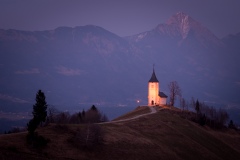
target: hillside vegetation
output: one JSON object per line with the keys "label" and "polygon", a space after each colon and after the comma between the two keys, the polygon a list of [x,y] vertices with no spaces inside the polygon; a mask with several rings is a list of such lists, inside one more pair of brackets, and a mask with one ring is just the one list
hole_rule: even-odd
{"label": "hillside vegetation", "polygon": [[[33,148],[26,143],[26,137],[27,133],[22,133],[6,135],[0,135],[0,159],[103,159],[149,159],[175,159],[179,160],[188,159],[211,159],[224,160],[228,159],[235,160],[240,159],[240,134],[236,131],[232,130],[220,131],[215,131],[207,127],[202,127],[195,123],[181,117],[180,115],[181,111],[170,109],[161,109],[156,113],[140,117],[132,120],[112,123],[101,123],[96,126],[100,127],[103,132],[103,143],[90,149],[84,149],[75,144],[79,141],[72,142],[72,139],[77,132],[86,126],[86,124],[67,125],[51,124],[46,127],[40,128],[37,129],[38,134],[50,140],[49,143],[44,148]],[[148,108],[144,107],[141,107],[130,113],[130,117],[139,113],[146,112]]]}

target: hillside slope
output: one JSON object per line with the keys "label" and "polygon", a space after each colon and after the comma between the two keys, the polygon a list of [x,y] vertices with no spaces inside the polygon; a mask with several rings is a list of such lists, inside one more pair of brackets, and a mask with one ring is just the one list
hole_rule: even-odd
{"label": "hillside slope", "polygon": [[[33,149],[26,145],[25,139],[26,133],[22,133],[9,135],[0,135],[0,154],[2,159],[15,159],[13,158],[23,159],[103,159],[175,159],[179,160],[184,159],[232,159],[240,159],[240,144],[239,146],[240,134],[234,131],[217,132],[205,127],[201,127],[194,123],[180,117],[179,115],[180,111],[166,109],[162,109],[156,113],[128,121],[116,123],[104,123],[99,125],[104,132],[104,141],[103,145],[99,146],[92,150],[87,150],[76,148],[69,140],[77,130],[84,125],[58,125],[52,124],[44,128],[38,129],[38,133],[43,136],[50,139],[50,141],[46,147],[39,150]],[[144,112],[147,108],[143,108]],[[136,111],[139,112],[139,107]]]}

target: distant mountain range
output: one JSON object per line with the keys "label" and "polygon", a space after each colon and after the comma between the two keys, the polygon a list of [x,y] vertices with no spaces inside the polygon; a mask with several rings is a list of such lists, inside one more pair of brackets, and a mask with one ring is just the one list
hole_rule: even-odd
{"label": "distant mountain range", "polygon": [[[168,90],[167,86],[170,81],[176,80],[182,89],[183,95],[187,100],[193,97],[211,105],[218,107],[218,106],[233,110],[240,109],[240,67],[239,63],[240,59],[240,33],[235,35],[230,35],[222,39],[217,38],[212,32],[185,13],[180,12],[174,15],[164,24],[160,24],[151,30],[134,35],[125,37],[120,37],[100,27],[91,25],[77,27],[73,28],[69,27],[60,27],[53,30],[29,32],[31,31],[7,30],[0,29],[0,111],[6,112],[7,111],[31,110],[37,90],[42,89],[45,93],[49,104],[56,106],[61,106],[60,109],[74,109],[84,106],[88,107],[93,104],[100,106],[120,107],[123,106],[133,106],[147,104],[147,84],[152,72],[152,67],[154,63],[156,74],[160,83],[160,89],[168,95]],[[240,115],[235,113],[234,117],[240,117]],[[140,99],[140,103],[135,102]]]}

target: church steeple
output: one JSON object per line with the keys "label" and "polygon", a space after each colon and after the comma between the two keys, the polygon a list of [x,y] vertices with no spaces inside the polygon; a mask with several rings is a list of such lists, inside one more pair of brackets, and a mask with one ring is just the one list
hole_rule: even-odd
{"label": "church steeple", "polygon": [[159,82],[155,74],[154,68],[154,64],[153,67],[153,72],[151,77],[149,81],[150,82]]}
{"label": "church steeple", "polygon": [[148,83],[148,106],[167,105],[166,104],[167,100],[167,96],[162,92],[160,92],[160,85],[155,73],[154,66],[153,64],[153,70],[152,75]]}

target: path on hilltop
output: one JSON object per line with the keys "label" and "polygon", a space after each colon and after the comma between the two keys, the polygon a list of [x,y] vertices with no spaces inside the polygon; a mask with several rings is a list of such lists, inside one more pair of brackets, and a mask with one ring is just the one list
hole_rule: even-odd
{"label": "path on hilltop", "polygon": [[[114,123],[123,122],[132,120],[145,116],[152,114],[155,114],[157,111],[158,110],[154,107],[152,107],[148,106],[150,110],[150,113],[147,113],[135,116],[135,117],[123,119],[121,120],[112,121],[99,123],[98,124]],[[162,109],[161,107],[160,111]]]}

